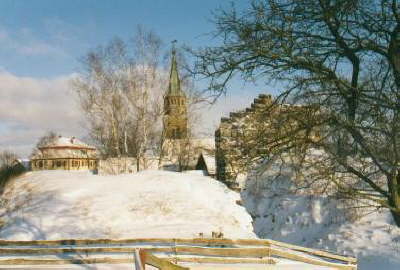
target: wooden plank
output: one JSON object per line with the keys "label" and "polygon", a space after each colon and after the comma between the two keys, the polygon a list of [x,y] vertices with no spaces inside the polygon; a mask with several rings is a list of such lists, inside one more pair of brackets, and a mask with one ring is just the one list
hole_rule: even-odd
{"label": "wooden plank", "polygon": [[190,247],[177,247],[177,254],[188,253],[199,255],[208,256],[231,257],[264,257],[277,256],[293,260],[307,263],[315,265],[326,266],[332,267],[338,269],[356,269],[355,265],[348,265],[337,263],[333,263],[304,256],[304,255],[292,253],[288,251],[281,250],[267,247],[265,248],[212,248]]}
{"label": "wooden plank", "polygon": [[302,255],[289,252],[273,248],[270,248],[270,252],[271,256],[276,256],[284,258],[302,262],[314,265],[325,266],[331,267],[335,269],[353,270],[357,270],[357,266],[353,265],[348,265],[336,263],[333,263],[316,259],[308,257],[306,257]]}
{"label": "wooden plank", "polygon": [[187,245],[191,244],[209,246],[236,246],[240,245],[257,246],[269,246],[273,245],[287,248],[326,258],[338,260],[355,264],[357,263],[357,259],[350,257],[333,254],[325,251],[317,250],[303,247],[272,240],[246,239],[230,240],[232,239],[216,239],[202,238],[186,239],[164,238],[144,238],[140,239],[75,239],[53,240],[20,241],[0,240],[0,246],[71,246],[94,245],[113,245],[136,244],[158,244],[174,245],[176,244]]}
{"label": "wooden plank", "polygon": [[119,259],[113,258],[87,258],[83,259],[0,259],[0,265],[52,265],[75,264],[102,264],[100,263],[112,264],[133,263],[135,259],[131,258],[117,258]]}
{"label": "wooden plank", "polygon": [[[81,254],[104,253],[133,253],[136,248],[132,247],[75,247],[53,248],[42,247],[38,248],[0,248],[0,254],[4,255],[9,254],[22,255],[20,254],[33,255],[60,254],[68,254],[72,253]],[[171,253],[177,253],[190,254],[194,253],[202,255],[208,255],[233,256],[257,257],[261,257],[265,255],[268,249],[263,248],[216,248],[200,247],[180,246],[175,247],[166,247],[144,248],[143,249],[152,253],[156,252]]]}
{"label": "wooden plank", "polygon": [[196,244],[209,246],[228,245],[261,245],[268,246],[269,242],[265,240],[251,239],[240,239],[236,240],[226,239],[216,239],[202,238],[186,239],[164,238],[143,238],[141,239],[75,239],[53,240],[44,240],[22,241],[4,240],[0,240],[0,246],[60,246],[71,245],[75,246],[80,245],[118,244],[141,244],[145,243],[154,244],[158,243],[171,244]]}
{"label": "wooden plank", "polygon": [[21,249],[15,248],[0,248],[0,255],[10,254],[14,254],[18,255],[23,254],[35,255],[58,254],[65,254],[72,253],[81,254],[98,253],[102,252],[115,253],[133,253],[135,250],[135,248],[131,248],[119,247],[113,248],[103,247],[99,248],[95,247],[96,248],[19,248]]}
{"label": "wooden plank", "polygon": [[166,259],[159,258],[155,256],[150,253],[145,251],[141,251],[141,255],[143,256],[145,263],[153,266],[162,270],[189,270],[189,268],[177,265],[173,263]]}
{"label": "wooden plank", "polygon": [[145,270],[145,253],[142,251],[138,249],[137,248],[134,252],[135,270]]}
{"label": "wooden plank", "polygon": [[[177,257],[180,254],[189,254],[205,256],[233,257],[244,258],[252,258],[259,257],[257,258],[267,257],[274,255],[309,263],[315,262],[320,265],[324,262],[320,260],[315,260],[299,255],[292,257],[293,253],[287,252],[281,250],[268,248],[215,248],[193,247],[185,247],[179,246],[177,247],[155,248],[143,249],[149,253],[157,252],[170,253],[176,253]],[[83,254],[107,252],[116,253],[120,252],[127,253],[132,253],[136,250],[133,248],[125,248],[87,248],[65,249],[55,249],[53,248],[49,249],[45,248],[30,250],[15,250],[8,250],[9,254],[25,253],[28,254],[57,254],[70,253]],[[327,266],[340,266],[340,264],[336,264],[328,263]]]}
{"label": "wooden plank", "polygon": [[303,247],[272,240],[266,240],[271,244],[269,245],[273,245],[290,249],[303,252],[322,257],[338,260],[355,264],[357,263],[357,259],[353,257],[343,256],[334,254],[319,250]]}
{"label": "wooden plank", "polygon": [[[88,247],[89,248],[83,247],[75,247],[53,248],[42,247],[38,248],[0,248],[0,255],[12,254],[21,255],[19,254],[35,255],[58,254],[68,254],[72,253],[81,254],[104,253],[134,253],[136,248],[132,247],[92,247],[94,248]],[[174,252],[176,248],[172,247],[163,247],[161,248],[150,248],[144,249],[154,252]]]}
{"label": "wooden plank", "polygon": [[267,247],[268,248],[213,248],[195,247],[183,246],[179,246],[175,248],[177,254],[192,254],[204,256],[208,256],[231,257],[258,257],[260,258],[269,256],[271,250]]}
{"label": "wooden plank", "polygon": [[276,260],[272,258],[257,259],[245,258],[222,258],[210,257],[206,258],[194,257],[178,257],[176,258],[168,258],[169,261],[175,262],[180,262],[201,263],[206,263],[227,264],[276,264]]}

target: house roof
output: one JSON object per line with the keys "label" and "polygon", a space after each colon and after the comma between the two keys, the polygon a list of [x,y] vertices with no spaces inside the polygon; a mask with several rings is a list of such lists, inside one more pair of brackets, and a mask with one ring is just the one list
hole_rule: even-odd
{"label": "house roof", "polygon": [[79,140],[74,137],[69,137],[57,136],[59,137],[52,138],[52,140],[48,142],[34,150],[33,154],[31,156],[31,160],[40,159],[46,159],[69,158],[97,158],[96,148],[85,143]]}
{"label": "house roof", "polygon": [[66,148],[85,149],[90,149],[95,150],[96,148],[85,143],[74,137],[67,137],[59,136],[57,137],[46,144],[38,148],[40,149],[53,148]]}

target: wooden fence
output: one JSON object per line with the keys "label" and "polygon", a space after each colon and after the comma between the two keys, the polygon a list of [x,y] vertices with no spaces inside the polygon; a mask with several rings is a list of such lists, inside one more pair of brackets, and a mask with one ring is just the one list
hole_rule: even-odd
{"label": "wooden fence", "polygon": [[[190,264],[258,264],[279,265],[281,258],[313,265],[324,266],[334,269],[357,269],[357,262],[355,258],[334,254],[324,251],[306,248],[277,241],[269,240],[241,239],[236,240],[226,239],[214,239],[198,238],[194,239],[154,238],[148,239],[79,239],[57,240],[21,241],[10,241],[0,240],[0,265],[38,265],[61,264],[89,264],[102,263],[111,264],[134,263],[139,261],[138,255],[143,267],[147,264],[163,270],[190,269]],[[181,265],[189,265],[189,268]],[[132,256],[136,253],[136,257]]]}

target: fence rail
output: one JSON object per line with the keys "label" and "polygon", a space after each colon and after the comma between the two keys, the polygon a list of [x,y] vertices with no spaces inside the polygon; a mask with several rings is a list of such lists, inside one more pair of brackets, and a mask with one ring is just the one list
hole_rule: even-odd
{"label": "fence rail", "polygon": [[219,239],[197,238],[192,239],[164,238],[145,238],[141,239],[76,239],[54,240],[20,241],[12,241],[0,240],[0,265],[77,264],[84,264],[105,263],[109,264],[122,263],[135,263],[133,256],[138,249],[144,265],[149,264],[163,270],[186,269],[180,263],[204,264],[208,263],[219,264],[279,264],[279,259],[281,258],[309,264],[329,267],[333,269],[357,269],[357,260],[351,257],[334,254],[325,251],[307,248],[272,240],[242,239]]}

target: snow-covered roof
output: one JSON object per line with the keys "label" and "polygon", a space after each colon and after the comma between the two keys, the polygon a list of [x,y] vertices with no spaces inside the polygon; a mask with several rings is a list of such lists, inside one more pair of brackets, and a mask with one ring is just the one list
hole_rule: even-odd
{"label": "snow-covered roof", "polygon": [[39,149],[48,148],[83,148],[96,150],[94,149],[96,148],[85,143],[74,137],[67,137],[59,136],[54,139],[48,143],[38,148],[41,148]]}
{"label": "snow-covered roof", "polygon": [[216,173],[216,167],[215,156],[207,153],[203,151],[200,155],[199,158],[203,157],[203,159],[206,165],[207,171],[209,175],[215,175]]}

